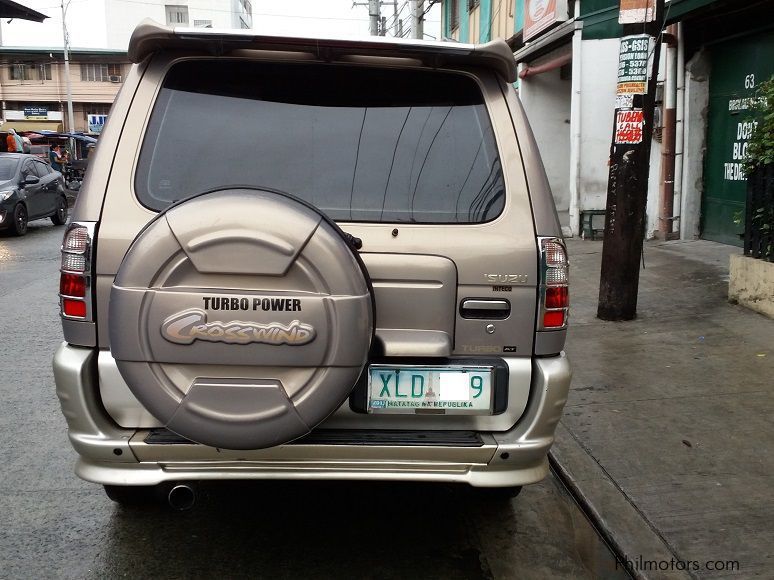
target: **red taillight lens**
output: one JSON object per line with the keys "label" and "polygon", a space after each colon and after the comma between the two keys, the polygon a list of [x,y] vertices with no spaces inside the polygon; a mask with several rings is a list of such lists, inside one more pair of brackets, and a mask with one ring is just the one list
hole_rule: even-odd
{"label": "red taillight lens", "polygon": [[565,320],[565,314],[564,310],[560,310],[556,311],[549,311],[544,313],[543,326],[547,328],[554,328],[563,327]]}
{"label": "red taillight lens", "polygon": [[565,308],[569,306],[569,290],[567,286],[560,286],[556,287],[546,287],[546,300],[545,307],[550,309],[559,308]]}
{"label": "red taillight lens", "polygon": [[85,278],[81,275],[66,273],[62,273],[60,277],[60,293],[64,296],[78,297],[82,298],[86,296],[86,283]]}
{"label": "red taillight lens", "polygon": [[82,318],[86,318],[86,306],[85,302],[78,300],[66,299],[62,299],[62,306],[63,312],[66,316]]}

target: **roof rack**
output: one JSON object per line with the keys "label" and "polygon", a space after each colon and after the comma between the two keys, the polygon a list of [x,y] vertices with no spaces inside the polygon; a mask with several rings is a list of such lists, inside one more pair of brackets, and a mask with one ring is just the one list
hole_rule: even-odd
{"label": "roof rack", "polygon": [[418,59],[427,66],[435,68],[447,66],[481,66],[494,70],[510,83],[516,81],[516,66],[512,51],[504,41],[499,39],[480,45],[445,42],[433,42],[377,37],[357,39],[310,38],[258,35],[239,30],[229,30],[181,28],[164,26],[147,18],[136,27],[129,44],[128,55],[132,62],[139,63],[155,52],[163,50],[181,50],[198,51],[215,56],[223,55],[237,49],[247,49],[311,53],[323,60],[329,61],[352,55],[409,58]]}

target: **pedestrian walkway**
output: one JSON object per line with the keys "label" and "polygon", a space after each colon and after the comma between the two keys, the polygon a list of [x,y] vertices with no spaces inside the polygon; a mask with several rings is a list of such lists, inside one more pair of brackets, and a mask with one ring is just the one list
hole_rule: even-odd
{"label": "pedestrian walkway", "polygon": [[774,321],[727,301],[729,255],[740,249],[707,241],[646,242],[636,321],[609,323],[596,318],[602,241],[568,240],[571,263],[571,324],[567,347],[575,375],[551,460],[619,552],[625,555],[636,577],[771,577],[774,572],[774,391]]}

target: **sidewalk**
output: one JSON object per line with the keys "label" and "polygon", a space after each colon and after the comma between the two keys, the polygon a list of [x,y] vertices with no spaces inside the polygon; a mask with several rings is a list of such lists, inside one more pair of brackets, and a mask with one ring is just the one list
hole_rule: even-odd
{"label": "sidewalk", "polygon": [[[728,256],[741,250],[707,241],[645,243],[645,269],[641,272],[637,319],[629,322],[607,323],[596,318],[602,242],[570,239],[572,318],[567,347],[575,375],[551,460],[617,550],[633,562],[636,577],[773,577],[774,562],[774,321],[727,301]],[[725,561],[738,561],[738,571],[707,569],[734,567]],[[689,561],[687,574],[677,569],[685,567],[669,560]]]}

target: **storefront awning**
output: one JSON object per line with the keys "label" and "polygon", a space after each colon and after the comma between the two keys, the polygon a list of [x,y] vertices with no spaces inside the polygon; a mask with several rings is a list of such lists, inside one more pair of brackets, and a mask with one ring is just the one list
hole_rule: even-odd
{"label": "storefront awning", "polygon": [[570,42],[572,37],[576,30],[580,30],[583,26],[583,22],[578,20],[570,20],[534,40],[527,43],[513,54],[517,63],[524,62],[529,62],[539,57],[552,51],[559,46]]}
{"label": "storefront awning", "polygon": [[37,22],[41,22],[47,18],[48,16],[9,0],[0,0],[0,18],[7,19],[18,19],[29,20]]}
{"label": "storefront awning", "polygon": [[682,20],[684,16],[693,12],[704,8],[711,4],[715,3],[718,0],[671,0],[665,15],[667,24],[671,24]]}
{"label": "storefront awning", "polygon": [[63,125],[61,121],[34,121],[27,120],[23,121],[6,121],[0,128],[3,131],[8,131],[9,128],[12,128],[18,132],[31,131],[39,131],[43,130],[48,131],[54,131],[58,132],[63,130]]}

